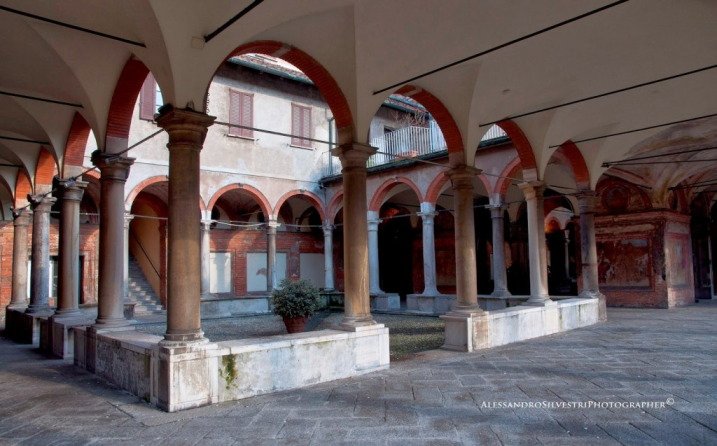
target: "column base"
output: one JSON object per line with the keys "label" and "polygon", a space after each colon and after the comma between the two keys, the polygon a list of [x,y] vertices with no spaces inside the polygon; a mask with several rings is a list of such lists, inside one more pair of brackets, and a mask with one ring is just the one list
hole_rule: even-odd
{"label": "column base", "polygon": [[362,330],[369,328],[375,328],[378,324],[373,319],[370,314],[369,316],[353,317],[345,317],[338,326],[337,329],[344,331],[354,332]]}
{"label": "column base", "polygon": [[93,327],[96,327],[96,330],[102,330],[107,329],[111,330],[118,329],[123,329],[126,327],[131,327],[132,324],[130,320],[129,320],[124,317],[120,318],[99,318],[95,320]]}
{"label": "column base", "polygon": [[411,294],[407,295],[406,304],[406,309],[409,311],[424,314],[441,315],[450,311],[456,299],[456,295],[446,295],[438,293],[434,294],[427,294]]}
{"label": "column base", "polygon": [[555,306],[556,302],[550,299],[548,296],[544,297],[540,297],[536,296],[536,297],[531,296],[528,300],[520,305],[529,306],[542,307],[546,307]]}
{"label": "column base", "polygon": [[377,294],[370,294],[370,305],[371,309],[376,310],[385,311],[392,310],[396,310],[400,309],[400,295],[393,293],[381,293]]}
{"label": "column base", "polygon": [[199,345],[206,344],[210,341],[204,337],[204,332],[200,330],[187,333],[165,333],[164,339],[158,343],[162,347],[170,349],[182,348]]}
{"label": "column base", "polygon": [[508,298],[512,297],[512,294],[506,289],[497,289],[499,290],[494,290],[489,296],[503,298]]}
{"label": "column base", "polygon": [[455,311],[455,310],[440,316],[445,323],[445,336],[444,345],[440,348],[448,350],[470,352],[481,347],[476,347],[475,342],[477,334],[479,338],[487,336],[487,334],[478,333],[475,331],[487,330],[487,314],[478,308],[478,311],[470,311],[467,309]]}
{"label": "column base", "polygon": [[54,309],[47,305],[38,306],[28,305],[25,310],[25,313],[38,317],[48,317],[54,313]]}

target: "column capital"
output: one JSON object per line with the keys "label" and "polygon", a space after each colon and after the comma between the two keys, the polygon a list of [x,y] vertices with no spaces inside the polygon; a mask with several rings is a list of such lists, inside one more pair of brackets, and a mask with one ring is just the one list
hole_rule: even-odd
{"label": "column capital", "polygon": [[57,200],[57,198],[50,195],[32,195],[28,194],[27,198],[30,203],[30,206],[33,212],[49,212],[52,206]]}
{"label": "column capital", "polygon": [[331,150],[332,154],[339,157],[342,165],[342,169],[358,168],[366,168],[366,163],[369,157],[377,152],[376,148],[369,145],[354,142],[352,143],[343,144]]}
{"label": "column capital", "polygon": [[124,217],[124,227],[127,228],[129,227],[130,223],[134,218],[135,216],[132,214],[128,212],[125,212]]}
{"label": "column capital", "polygon": [[209,219],[205,219],[201,220],[201,225],[202,231],[209,231],[211,230],[211,226],[214,222],[213,220]]}
{"label": "column capital", "polygon": [[129,170],[135,159],[127,157],[123,155],[111,154],[97,150],[92,153],[91,158],[92,163],[98,168],[100,169],[101,175],[100,181],[105,180],[111,180],[125,182],[129,174]]}
{"label": "column capital", "polygon": [[545,186],[542,181],[531,181],[527,182],[518,183],[518,187],[522,190],[524,194],[526,199],[533,199],[537,197],[542,197]]}
{"label": "column capital", "polygon": [[493,205],[488,205],[487,208],[490,209],[491,214],[491,218],[496,219],[503,219],[504,217],[504,212],[507,207],[506,205],[502,204],[491,204]]}
{"label": "column capital", "polygon": [[327,221],[322,224],[322,231],[323,229],[325,235],[330,235],[335,227],[336,226]]}
{"label": "column capital", "polygon": [[581,214],[594,213],[597,195],[595,191],[591,190],[582,190],[575,195],[577,199],[579,212]]}
{"label": "column capital", "polygon": [[424,224],[428,224],[433,223],[434,218],[438,213],[434,211],[432,212],[418,212],[417,214],[422,220]]}
{"label": "column capital", "polygon": [[156,118],[157,125],[168,133],[169,137],[169,141],[167,145],[170,151],[186,149],[200,151],[207,133],[208,127],[214,123],[216,117],[201,112],[197,112],[189,109],[179,109],[171,107],[164,108]]}
{"label": "column capital", "polygon": [[62,200],[81,201],[84,191],[88,184],[88,182],[83,181],[72,178],[67,179],[58,179],[58,184],[59,190],[61,194]]}
{"label": "column capital", "polygon": [[459,165],[453,167],[443,173],[451,180],[453,189],[473,189],[473,178],[481,174],[483,171],[472,166],[464,165]]}
{"label": "column capital", "polygon": [[268,230],[269,233],[276,233],[277,228],[281,227],[281,222],[280,224],[277,220],[271,219],[266,223]]}
{"label": "column capital", "polygon": [[31,218],[33,213],[32,210],[28,208],[22,209],[13,211],[13,216],[14,220],[13,225],[16,226],[29,226]]}

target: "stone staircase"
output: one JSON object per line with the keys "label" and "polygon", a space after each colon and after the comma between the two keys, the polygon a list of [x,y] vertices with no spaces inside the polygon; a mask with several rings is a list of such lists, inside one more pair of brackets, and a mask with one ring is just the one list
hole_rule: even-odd
{"label": "stone staircase", "polygon": [[166,310],[164,310],[159,299],[156,295],[153,289],[146,279],[142,270],[134,258],[130,255],[128,267],[128,302],[135,304],[134,311],[135,316],[136,315],[164,314]]}

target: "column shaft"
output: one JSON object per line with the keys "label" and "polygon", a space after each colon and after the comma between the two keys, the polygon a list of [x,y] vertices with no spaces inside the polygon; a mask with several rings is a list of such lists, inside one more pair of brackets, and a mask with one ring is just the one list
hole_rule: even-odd
{"label": "column shaft", "polygon": [[325,281],[324,288],[326,291],[330,291],[334,290],[334,277],[333,254],[333,230],[334,226],[328,221],[326,221],[323,226],[324,240],[324,250],[325,272]]}
{"label": "column shaft", "polygon": [[210,256],[211,226],[211,220],[203,220],[201,223],[202,232],[201,239],[201,295],[206,296],[210,294]]}
{"label": "column shaft", "polygon": [[607,321],[606,306],[606,299],[599,289],[598,265],[594,219],[595,195],[595,191],[584,191],[577,195],[580,214],[581,264],[583,289],[579,297],[590,298],[595,298],[599,299],[599,321]]}
{"label": "column shaft", "polygon": [[380,287],[379,247],[378,244],[378,228],[381,221],[378,217],[378,212],[374,211],[368,211],[367,214],[368,251],[369,259],[369,291],[370,295],[377,295],[384,294]]}
{"label": "column shaft", "polygon": [[123,271],[123,299],[126,303],[129,299],[129,259],[130,255],[129,248],[130,228],[130,224],[134,216],[130,214],[125,214],[124,219],[123,254],[124,254]]}
{"label": "column shaft", "polygon": [[436,296],[440,294],[437,289],[436,272],[435,245],[434,222],[435,214],[435,205],[431,203],[425,202],[421,204],[421,211],[419,214],[422,220],[422,245],[423,261],[424,283],[424,289],[422,294],[425,296]]}
{"label": "column shaft", "polygon": [[345,313],[342,326],[347,329],[352,329],[356,326],[374,324],[370,312],[368,256],[368,236],[366,186],[366,163],[369,156],[375,153],[376,149],[355,143],[350,143],[338,147],[333,151],[341,159],[344,192],[343,199],[344,235],[344,258],[345,284],[344,305]]}
{"label": "column shaft", "polygon": [[271,219],[268,224],[267,229],[267,290],[270,294],[277,286],[276,263],[276,242],[277,228],[279,225],[277,221],[273,219]]}
{"label": "column shaft", "polygon": [[80,270],[79,258],[80,248],[80,228],[79,221],[80,205],[86,182],[71,180],[61,180],[59,184],[61,194],[61,207],[59,229],[59,254],[58,277],[58,300],[56,316],[68,317],[80,315],[79,304]]}
{"label": "column shaft", "polygon": [[50,277],[49,237],[50,225],[50,210],[57,198],[49,196],[37,195],[28,197],[33,210],[32,249],[31,272],[30,302],[25,312],[33,314],[49,313]]}
{"label": "column shaft", "polygon": [[504,209],[502,205],[491,206],[492,230],[493,260],[494,282],[494,289],[491,295],[501,297],[507,297],[511,295],[507,288],[507,277],[505,255],[504,218]]}
{"label": "column shaft", "polygon": [[552,302],[549,297],[547,281],[547,258],[544,227],[543,184],[540,182],[532,182],[530,183],[522,183],[519,185],[525,195],[526,201],[527,212],[530,278],[530,283],[531,295],[527,303],[531,305],[544,305]]}
{"label": "column shaft", "polygon": [[125,326],[129,324],[124,315],[124,254],[122,249],[118,249],[118,244],[124,241],[124,186],[134,159],[116,155],[104,153],[98,150],[92,154],[92,163],[100,169],[100,211],[98,287],[98,316],[96,322],[96,328],[112,328]]}
{"label": "column shaft", "polygon": [[28,263],[28,255],[27,242],[28,228],[33,212],[29,209],[24,209],[15,213],[14,218],[13,256],[12,265],[12,293],[9,308],[18,309],[23,309],[27,307],[28,303],[27,281]]}
{"label": "column shaft", "polygon": [[456,263],[456,285],[457,299],[452,313],[471,313],[482,312],[478,305],[477,298],[477,278],[475,234],[473,200],[473,178],[481,172],[477,168],[462,165],[453,168],[447,172],[452,184],[454,195],[455,247]]}
{"label": "column shaft", "polygon": [[157,118],[157,124],[168,133],[169,164],[168,271],[167,322],[164,345],[172,345],[205,341],[201,328],[200,307],[201,277],[200,190],[200,153],[208,128],[213,122],[215,118],[202,113],[172,108],[166,108]]}

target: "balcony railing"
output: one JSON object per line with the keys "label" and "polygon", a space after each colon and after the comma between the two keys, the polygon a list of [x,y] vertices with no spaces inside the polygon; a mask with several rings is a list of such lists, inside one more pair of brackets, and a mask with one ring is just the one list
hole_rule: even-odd
{"label": "balcony railing", "polygon": [[[446,142],[440,129],[435,121],[430,121],[429,126],[425,127],[411,126],[402,128],[372,139],[369,144],[378,149],[377,153],[371,156],[367,163],[367,167],[383,165],[447,150]],[[341,168],[339,160],[326,153],[324,160],[323,177],[340,174]],[[494,124],[482,138],[481,142],[505,137],[506,133],[499,127]]]}

